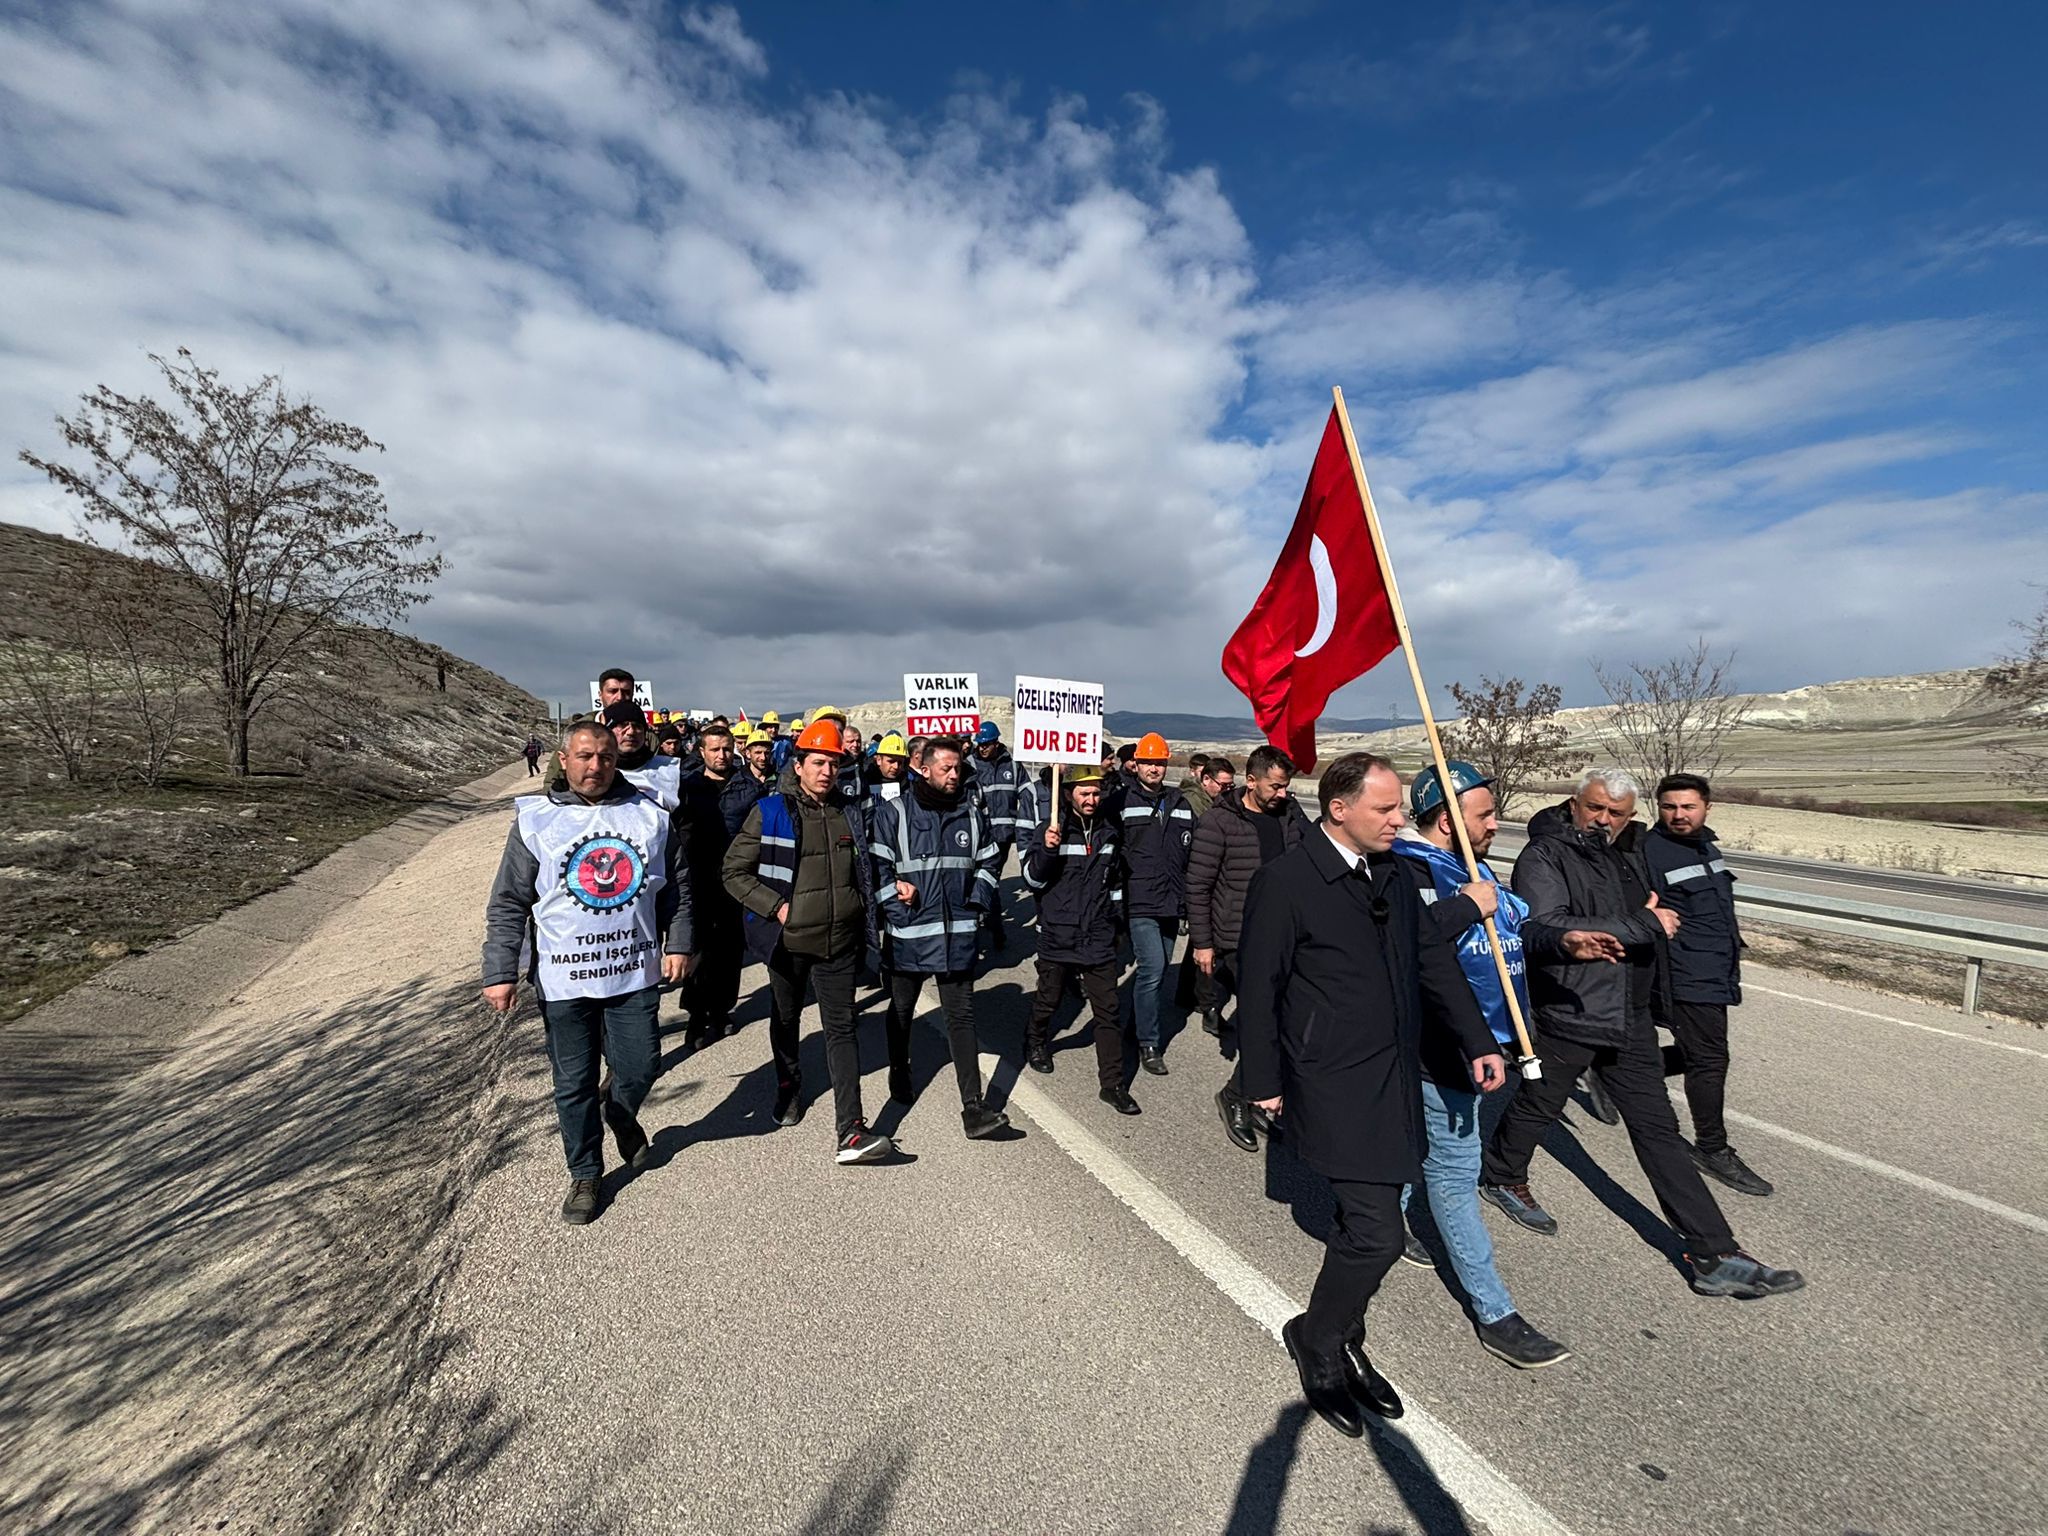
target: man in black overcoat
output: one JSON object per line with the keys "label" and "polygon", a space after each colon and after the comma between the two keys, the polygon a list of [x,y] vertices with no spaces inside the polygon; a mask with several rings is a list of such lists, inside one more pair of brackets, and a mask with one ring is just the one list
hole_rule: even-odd
{"label": "man in black overcoat", "polygon": [[[1323,818],[1301,843],[1261,868],[1250,885],[1241,934],[1239,1023],[1245,1095],[1282,1123],[1289,1143],[1304,1163],[1330,1180],[1337,1203],[1334,1226],[1306,1312],[1288,1323],[1283,1334],[1311,1407],[1347,1436],[1363,1433],[1359,1403],[1388,1418],[1404,1411],[1397,1392],[1371,1365],[1364,1350],[1364,1309],[1404,1247],[1401,1186],[1420,1180],[1424,1149],[1419,1041],[1423,1029],[1448,1029],[1482,1093],[1505,1082],[1505,1063],[1448,943],[1426,919],[1414,883],[1401,872],[1390,849],[1404,819],[1400,778],[1385,758],[1354,752],[1332,762],[1318,785]],[[1492,909],[1492,892],[1484,884],[1470,889],[1483,911]]]}

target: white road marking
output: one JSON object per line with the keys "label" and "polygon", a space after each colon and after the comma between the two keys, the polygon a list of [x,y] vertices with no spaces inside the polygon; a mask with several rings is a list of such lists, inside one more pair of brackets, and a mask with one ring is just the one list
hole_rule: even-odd
{"label": "white road marking", "polygon": [[[1732,1110],[1723,1111],[1727,1120],[1872,1173],[1891,1178],[1919,1190],[1954,1201],[2032,1231],[2048,1236],[2048,1218],[2021,1210],[1793,1130]],[[1674,1103],[1684,1105],[1681,1089],[1670,1089]]]}
{"label": "white road marking", "polygon": [[2048,1052],[2003,1041],[1982,1038],[1978,1036],[1859,1008],[1825,999],[1780,990],[1747,982],[1744,989],[1779,998],[1831,1008],[1863,1018],[1923,1031],[1967,1043],[2014,1052],[2048,1060]]}
{"label": "white road marking", "polygon": [[[1020,1080],[1010,1090],[1008,1104],[1024,1113],[1068,1155],[1277,1341],[1284,1323],[1302,1311],[1301,1305],[1158,1187],[1133,1168],[1034,1085]],[[1411,1397],[1399,1423],[1370,1420],[1372,1433],[1380,1434],[1429,1473],[1461,1508],[1499,1536],[1571,1536],[1568,1528]],[[998,1063],[994,1056],[983,1057],[984,1074],[992,1075]],[[1276,1360],[1275,1370],[1292,1369],[1283,1355]]]}

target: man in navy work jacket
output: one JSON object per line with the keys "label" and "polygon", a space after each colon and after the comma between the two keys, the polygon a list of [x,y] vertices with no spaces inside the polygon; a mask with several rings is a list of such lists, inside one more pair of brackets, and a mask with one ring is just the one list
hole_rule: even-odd
{"label": "man in navy work jacket", "polygon": [[1638,844],[1661,907],[1678,915],[1680,925],[1667,944],[1669,995],[1658,998],[1658,1021],[1671,1030],[1677,1043],[1662,1052],[1666,1076],[1682,1074],[1694,1132],[1693,1161],[1702,1172],[1743,1193],[1768,1197],[1774,1187],[1746,1164],[1729,1143],[1725,1123],[1725,1089],[1729,1069],[1728,1010],[1741,1002],[1740,967],[1741,937],[1735,908],[1734,879],[1707,823],[1711,808],[1710,782],[1695,773],[1678,773],[1665,776],[1656,787],[1657,820]]}
{"label": "man in navy work jacket", "polygon": [[970,1139],[992,1136],[1009,1125],[1006,1115],[984,1107],[972,994],[972,973],[980,933],[997,899],[1000,852],[986,808],[963,780],[964,741],[949,737],[928,742],[920,775],[897,798],[874,802],[871,842],[878,910],[887,932],[890,998],[887,1020],[891,1096],[904,1104],[915,1098],[908,1040],[925,978],[936,980],[961,1099],[963,1128]]}
{"label": "man in navy work jacket", "polygon": [[1371,1365],[1364,1348],[1366,1306],[1404,1247],[1401,1188],[1423,1177],[1421,1038],[1425,1029],[1448,1029],[1482,1093],[1505,1081],[1505,1063],[1456,960],[1390,850],[1403,823],[1401,782],[1389,761],[1367,753],[1349,753],[1334,761],[1319,780],[1322,820],[1299,844],[1257,870],[1247,893],[1239,953],[1238,1025],[1244,1094],[1283,1126],[1288,1142],[1307,1166],[1330,1180],[1336,1200],[1334,1227],[1306,1310],[1282,1330],[1311,1408],[1348,1437],[1363,1434],[1360,1404],[1389,1419],[1404,1412],[1398,1392]]}
{"label": "man in navy work jacket", "polygon": [[1026,1029],[1027,1063],[1033,1070],[1050,1074],[1049,1026],[1070,974],[1077,974],[1092,1015],[1101,1100],[1123,1115],[1140,1113],[1124,1085],[1121,1024],[1117,1007],[1117,930],[1125,894],[1118,826],[1103,810],[1103,770],[1090,766],[1075,769],[1061,784],[1066,807],[1057,830],[1049,818],[1027,838],[1022,857],[1023,879],[1038,905],[1037,989]]}

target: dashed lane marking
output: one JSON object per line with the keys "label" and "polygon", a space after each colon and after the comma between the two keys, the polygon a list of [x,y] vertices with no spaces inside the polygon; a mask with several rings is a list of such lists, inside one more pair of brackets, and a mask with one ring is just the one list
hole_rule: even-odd
{"label": "dashed lane marking", "polygon": [[[1975,1209],[2031,1231],[2048,1236],[2048,1218],[2018,1209],[1808,1135],[1732,1110],[1725,1110],[1726,1120],[1863,1170],[1887,1177],[1922,1191]],[[1671,1089],[1673,1103],[1684,1104],[1682,1091]]]}
{"label": "dashed lane marking", "polygon": [[1825,999],[1780,990],[1746,982],[1744,989],[1779,998],[1830,1008],[1856,1016],[1938,1035],[1966,1043],[2028,1055],[2048,1061],[2048,1052],[2004,1041],[1982,1038],[1978,1036],[1860,1008]]}

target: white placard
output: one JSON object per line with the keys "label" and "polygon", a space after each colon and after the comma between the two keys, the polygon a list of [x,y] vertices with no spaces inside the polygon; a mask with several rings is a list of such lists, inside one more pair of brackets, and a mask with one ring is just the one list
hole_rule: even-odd
{"label": "white placard", "polygon": [[903,675],[907,734],[914,736],[972,736],[981,723],[977,673],[916,673]]}
{"label": "white placard", "polygon": [[[633,692],[634,701],[638,703],[644,712],[654,709],[651,683],[645,680],[636,679]],[[600,683],[596,680],[592,680],[590,686],[591,708],[593,712],[600,710],[604,707],[600,691]]]}
{"label": "white placard", "polygon": [[1100,765],[1101,761],[1105,690],[1102,684],[1049,678],[1018,676],[1015,681],[1014,705],[1015,715],[1013,750],[1019,759],[1039,763]]}

